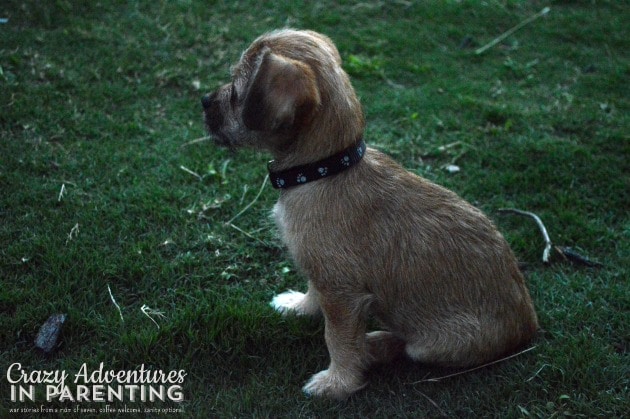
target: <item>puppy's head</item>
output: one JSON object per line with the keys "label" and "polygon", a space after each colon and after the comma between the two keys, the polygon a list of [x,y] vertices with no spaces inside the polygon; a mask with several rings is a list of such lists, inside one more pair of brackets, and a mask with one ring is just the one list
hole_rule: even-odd
{"label": "puppy's head", "polygon": [[354,140],[359,133],[348,131],[363,131],[363,119],[361,109],[347,76],[341,68],[341,59],[333,43],[325,36],[309,31],[282,30],[266,34],[257,39],[242,55],[241,59],[233,68],[232,81],[202,98],[207,129],[219,144],[233,148],[247,146],[269,150],[275,153],[283,153],[299,141],[316,141],[323,136],[350,137]]}

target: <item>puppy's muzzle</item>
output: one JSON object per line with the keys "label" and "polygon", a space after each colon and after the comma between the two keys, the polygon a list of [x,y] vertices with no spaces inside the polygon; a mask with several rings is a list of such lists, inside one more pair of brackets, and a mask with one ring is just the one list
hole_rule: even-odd
{"label": "puppy's muzzle", "polygon": [[202,96],[201,103],[204,110],[206,124],[208,129],[210,133],[215,134],[219,132],[222,127],[224,123],[224,117],[222,113],[219,104],[217,91],[212,93]]}
{"label": "puppy's muzzle", "polygon": [[222,131],[225,119],[221,109],[218,92],[214,92],[205,95],[201,98],[201,102],[204,112],[206,128],[213,138],[216,144],[223,146],[229,146],[230,142],[227,136]]}

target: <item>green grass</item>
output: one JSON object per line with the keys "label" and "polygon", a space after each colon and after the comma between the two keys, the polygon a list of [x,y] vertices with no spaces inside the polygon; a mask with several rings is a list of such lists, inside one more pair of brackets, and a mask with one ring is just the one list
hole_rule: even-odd
{"label": "green grass", "polygon": [[[5,369],[17,361],[29,369],[78,371],[81,365],[129,371],[143,364],[152,369],[185,370],[184,403],[164,403],[166,407],[183,407],[186,417],[543,417],[621,417],[628,412],[630,231],[630,134],[630,10],[624,1],[551,1],[551,14],[532,23],[479,57],[473,51],[548,4],[516,1],[338,2],[235,2],[209,1],[47,2],[7,0],[0,7],[0,61],[0,417],[14,407],[38,407],[41,403],[11,403]],[[329,362],[320,321],[279,317],[267,304],[274,294],[288,288],[304,289],[304,283],[291,265],[268,215],[278,193],[268,187],[252,207],[233,222],[246,234],[224,224],[255,197],[265,175],[266,155],[245,151],[233,155],[206,142],[182,145],[204,135],[198,98],[228,79],[229,68],[256,35],[284,25],[321,31],[335,39],[366,111],[368,142],[390,154],[409,169],[450,188],[486,211],[498,224],[523,262],[542,328],[535,350],[504,363],[435,383],[417,381],[449,372],[405,361],[372,369],[368,388],[343,403],[305,398],[300,385]],[[500,207],[516,207],[540,214],[556,244],[572,246],[605,267],[590,270],[561,262],[548,267],[540,264],[543,242],[532,220],[498,214]],[[59,348],[46,357],[32,347],[40,325],[53,313],[68,313]],[[143,304],[164,313],[159,329],[140,311]],[[462,172],[449,175],[441,166],[456,161]],[[124,323],[110,297],[108,285],[122,310]],[[437,147],[457,142],[444,152]],[[81,404],[101,409],[104,403]],[[75,406],[49,402],[48,407]]]}

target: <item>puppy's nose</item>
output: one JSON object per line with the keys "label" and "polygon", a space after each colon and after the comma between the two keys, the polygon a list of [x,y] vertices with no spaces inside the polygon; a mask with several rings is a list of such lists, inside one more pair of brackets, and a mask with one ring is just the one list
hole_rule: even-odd
{"label": "puppy's nose", "polygon": [[213,98],[214,95],[208,94],[207,94],[202,97],[201,102],[204,109],[208,109],[211,106]]}

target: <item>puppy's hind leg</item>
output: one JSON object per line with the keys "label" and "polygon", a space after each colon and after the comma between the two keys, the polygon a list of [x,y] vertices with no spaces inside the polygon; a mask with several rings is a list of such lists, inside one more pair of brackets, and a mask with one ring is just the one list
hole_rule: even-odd
{"label": "puppy's hind leg", "polygon": [[284,315],[290,314],[315,316],[321,313],[318,300],[318,292],[313,288],[309,281],[309,287],[306,294],[291,290],[282,293],[275,296],[270,303],[273,308]]}
{"label": "puppy's hind leg", "polygon": [[366,342],[368,357],[370,363],[388,363],[404,353],[406,342],[389,331],[375,331],[366,334]]}
{"label": "puppy's hind leg", "polygon": [[486,350],[490,344],[484,337],[478,319],[474,316],[461,313],[448,319],[443,319],[435,324],[433,328],[424,330],[406,341],[405,351],[410,358],[419,362],[452,367],[466,367],[479,364],[488,359],[488,354]]}

